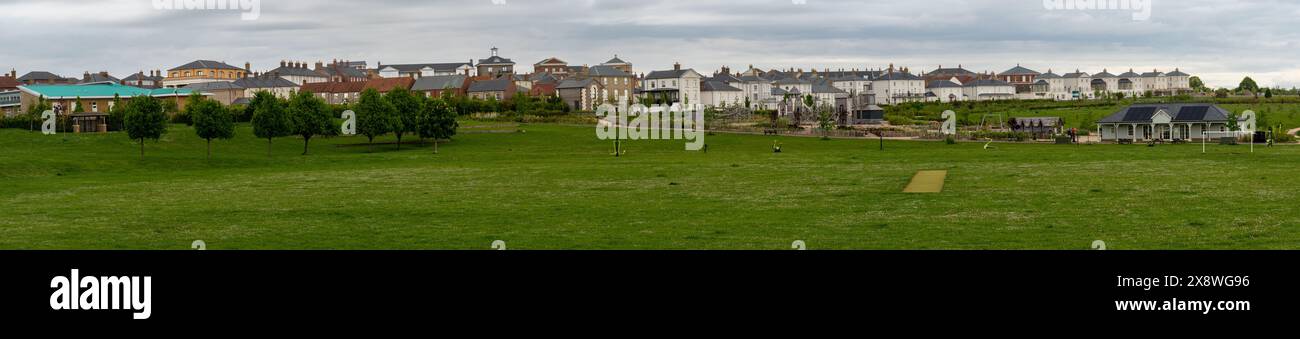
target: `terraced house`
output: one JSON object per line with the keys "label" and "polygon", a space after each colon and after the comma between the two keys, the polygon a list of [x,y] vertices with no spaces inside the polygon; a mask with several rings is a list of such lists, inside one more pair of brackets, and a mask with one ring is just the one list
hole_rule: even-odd
{"label": "terraced house", "polygon": [[168,70],[167,76],[163,81],[163,87],[172,88],[184,87],[189,84],[219,81],[234,81],[245,77],[250,73],[247,68],[252,66],[246,63],[246,68],[240,68],[223,62],[208,60],[197,60]]}

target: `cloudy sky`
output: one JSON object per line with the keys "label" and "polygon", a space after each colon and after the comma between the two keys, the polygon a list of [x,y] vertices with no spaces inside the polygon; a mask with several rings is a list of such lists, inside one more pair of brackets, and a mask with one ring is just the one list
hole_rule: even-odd
{"label": "cloudy sky", "polygon": [[1134,10],[1049,10],[1042,0],[931,0],[922,1],[812,0],[698,0],[260,0],[260,18],[242,21],[239,10],[192,11],[155,9],[154,0],[2,0],[0,18],[6,28],[0,32],[0,67],[19,71],[45,70],[69,77],[104,69],[120,77],[141,70],[171,68],[200,58],[240,65],[251,61],[255,70],[270,70],[286,59],[310,62],[345,59],[387,63],[451,62],[485,58],[493,45],[520,64],[523,72],[545,57],[556,56],[574,65],[603,63],[615,54],[633,63],[638,72],[669,68],[676,61],[707,74],[725,65],[741,71],[749,65],[761,68],[881,68],[893,64],[916,71],[960,65],[973,71],[1002,71],[1019,64],[1040,71],[1113,72],[1180,69],[1203,78],[1211,86],[1234,86],[1247,74],[1266,86],[1300,87],[1300,25],[1300,2],[1279,0],[1152,0],[1149,20],[1134,20]]}

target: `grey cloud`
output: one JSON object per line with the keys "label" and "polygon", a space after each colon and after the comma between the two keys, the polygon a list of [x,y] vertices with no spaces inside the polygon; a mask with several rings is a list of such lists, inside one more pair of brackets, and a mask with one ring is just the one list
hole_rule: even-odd
{"label": "grey cloud", "polygon": [[[900,64],[918,70],[959,63],[975,71],[1002,71],[1018,63],[1038,69],[1097,71],[1178,67],[1206,78],[1211,85],[1230,86],[1247,74],[1267,85],[1300,86],[1300,67],[1291,56],[1300,46],[1300,33],[1291,27],[1300,5],[1289,1],[1154,0],[1151,20],[1134,22],[1127,11],[1048,11],[1039,0],[832,1],[808,0],[806,5],[794,5],[788,0],[737,1],[733,0],[507,0],[507,5],[495,5],[489,0],[391,0],[353,1],[263,0],[262,17],[256,21],[240,21],[236,12],[154,11],[147,0],[74,1],[13,0],[0,5],[0,20],[13,23],[0,38],[0,67],[51,71],[68,76],[101,69],[124,75],[142,69],[166,69],[196,59],[215,59],[265,70],[285,59],[313,62],[338,58],[389,63],[459,61],[484,57],[493,45],[524,66],[553,55],[575,64],[598,64],[616,53],[636,64],[638,71],[670,67],[674,61],[707,72],[724,65],[740,68],[750,64],[768,68],[866,68]],[[41,24],[57,13],[78,13],[84,17],[59,17],[54,24]]]}

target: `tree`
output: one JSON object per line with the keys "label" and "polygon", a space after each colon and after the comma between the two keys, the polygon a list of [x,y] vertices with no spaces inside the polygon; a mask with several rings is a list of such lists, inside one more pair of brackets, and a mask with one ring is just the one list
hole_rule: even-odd
{"label": "tree", "polygon": [[73,113],[82,113],[86,112],[82,100],[80,96],[77,96],[75,100],[75,108],[73,109]]}
{"label": "tree", "polygon": [[354,110],[357,114],[357,132],[367,137],[370,144],[370,151],[373,151],[373,141],[375,137],[384,135],[390,133],[398,123],[396,115],[396,109],[391,102],[384,99],[378,91],[372,88],[362,92]]}
{"label": "tree", "polygon": [[196,93],[191,96],[185,109],[192,122],[197,136],[207,141],[207,159],[211,160],[211,145],[213,139],[232,139],[235,131],[233,117],[227,109],[217,102]]}
{"label": "tree", "polygon": [[334,128],[333,123],[332,108],[322,99],[307,91],[300,91],[290,99],[288,107],[288,116],[293,134],[301,136],[304,140],[304,148],[303,155],[308,155],[308,146],[312,137],[319,135],[329,135]]}
{"label": "tree", "polygon": [[832,119],[832,109],[827,105],[822,105],[818,110],[818,115],[819,127],[822,131],[822,140],[829,140],[829,134],[831,129],[834,128],[834,123]]}
{"label": "tree", "polygon": [[434,145],[434,153],[438,154],[438,144],[440,139],[449,139],[455,135],[458,124],[454,110],[443,100],[435,98],[428,98],[423,100],[424,102],[421,109],[416,116],[416,132],[423,139],[433,139]]}
{"label": "tree", "polygon": [[45,111],[52,109],[52,105],[42,95],[38,97],[37,102],[29,107],[28,111],[29,119],[29,131],[35,131],[35,123]]}
{"label": "tree", "polygon": [[1193,76],[1189,78],[1189,86],[1194,90],[1200,92],[1204,92],[1207,90],[1202,80],[1199,76]]}
{"label": "tree", "polygon": [[397,138],[398,145],[397,146],[400,150],[403,135],[409,132],[416,132],[417,126],[416,117],[421,111],[424,100],[420,97],[406,89],[400,87],[393,89],[383,97],[394,106],[396,118],[392,127],[392,131]]}
{"label": "tree", "polygon": [[1273,92],[1271,88],[1266,88],[1264,92],[1264,97],[1267,98],[1272,98],[1273,96]]}
{"label": "tree", "polygon": [[285,109],[283,103],[269,91],[259,91],[254,96],[249,105],[254,111],[252,120],[253,130],[254,134],[259,138],[263,138],[268,140],[268,156],[272,155],[272,142],[274,138],[286,136],[290,135],[290,128],[288,120],[285,115]]}
{"label": "tree", "polygon": [[124,126],[128,135],[131,140],[139,140],[141,160],[144,156],[144,145],[145,139],[159,140],[167,130],[167,118],[160,101],[154,97],[141,95],[133,98],[128,101],[125,108]]}
{"label": "tree", "polygon": [[1259,88],[1256,82],[1250,77],[1245,77],[1240,84],[1237,91],[1249,91],[1254,94],[1258,98],[1258,93]]}

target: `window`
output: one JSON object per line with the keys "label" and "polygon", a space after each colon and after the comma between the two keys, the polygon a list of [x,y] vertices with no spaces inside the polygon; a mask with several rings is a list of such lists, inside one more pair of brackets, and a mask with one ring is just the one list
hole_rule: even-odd
{"label": "window", "polygon": [[98,107],[97,102],[91,102],[91,111],[94,112],[98,112]]}
{"label": "window", "polygon": [[200,71],[202,70],[196,72],[197,77],[198,76],[204,76],[204,71]]}

